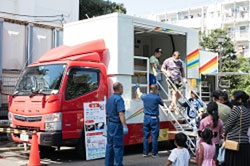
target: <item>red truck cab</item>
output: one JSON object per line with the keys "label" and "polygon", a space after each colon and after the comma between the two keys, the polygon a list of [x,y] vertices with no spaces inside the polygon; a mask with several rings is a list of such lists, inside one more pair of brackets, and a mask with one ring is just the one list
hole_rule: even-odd
{"label": "red truck cab", "polygon": [[[108,91],[106,67],[102,62],[104,57],[105,45],[103,40],[94,41],[70,47],[71,46],[63,46],[53,49],[46,53],[36,62],[28,66],[23,72],[18,82],[14,93],[9,96],[9,118],[11,122],[11,128],[29,131],[37,130],[38,134],[38,141],[40,146],[61,146],[63,145],[72,146],[76,145],[81,148],[83,143],[83,123],[84,125],[83,103],[94,101],[103,101],[108,95]],[[12,133],[12,139],[17,142],[25,142],[30,140],[31,138],[24,134],[16,134]]]}

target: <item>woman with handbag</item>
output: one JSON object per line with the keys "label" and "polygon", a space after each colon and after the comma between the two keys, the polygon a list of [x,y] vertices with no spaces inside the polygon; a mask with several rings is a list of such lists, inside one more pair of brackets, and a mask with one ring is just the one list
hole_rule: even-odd
{"label": "woman with handbag", "polygon": [[250,144],[248,138],[247,132],[249,127],[250,127],[250,108],[248,104],[247,103],[248,98],[249,100],[249,96],[243,91],[235,91],[233,94],[233,100],[232,102],[234,106],[227,122],[225,128],[225,134],[226,138],[225,145],[226,152],[225,153],[225,165],[228,166],[250,166]]}
{"label": "woman with handbag", "polygon": [[213,134],[212,143],[215,144],[216,148],[216,158],[218,154],[220,141],[224,132],[223,131],[223,123],[221,119],[219,119],[218,112],[218,106],[216,102],[210,102],[207,106],[207,110],[208,116],[205,118],[201,120],[200,125],[199,131],[201,131],[206,128],[210,129],[211,130]]}

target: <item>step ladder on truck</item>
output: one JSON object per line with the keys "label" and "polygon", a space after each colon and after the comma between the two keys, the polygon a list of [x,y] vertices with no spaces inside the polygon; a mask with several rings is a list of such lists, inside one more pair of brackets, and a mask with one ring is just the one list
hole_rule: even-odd
{"label": "step ladder on truck", "polygon": [[[171,111],[169,107],[169,104],[165,103],[164,102],[164,106],[160,106],[160,109],[165,116],[171,118],[171,121],[170,121],[177,131],[173,133],[181,132],[185,133],[187,136],[187,146],[194,156],[196,153],[196,139],[198,135],[197,132],[197,130],[195,122],[191,121],[189,117],[188,117],[186,113],[186,109],[179,104],[178,105],[178,113]],[[190,102],[187,98],[175,85],[171,79],[164,74],[162,73],[163,76],[166,77],[166,81],[168,84],[170,86],[176,91],[180,94],[180,100],[185,101],[190,108],[191,109],[195,111],[199,114],[201,112],[195,108]],[[171,96],[159,81],[157,81],[157,83],[159,87],[168,98],[171,99]],[[198,94],[194,91],[193,92],[202,102],[204,107],[206,107],[205,103],[201,100]],[[188,84],[184,84],[186,85],[187,88],[188,86]]]}

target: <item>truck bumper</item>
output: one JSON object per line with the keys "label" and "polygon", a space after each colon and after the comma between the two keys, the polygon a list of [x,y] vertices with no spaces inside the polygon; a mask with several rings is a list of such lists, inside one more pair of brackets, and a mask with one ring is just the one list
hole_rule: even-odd
{"label": "truck bumper", "polygon": [[[38,144],[44,146],[58,146],[62,145],[62,132],[37,132],[38,138]],[[13,141],[21,143],[23,143],[26,141],[22,141],[20,138],[20,134],[15,134],[13,133],[11,134]],[[32,143],[31,142],[32,137],[30,136],[29,135],[29,139],[28,143]]]}

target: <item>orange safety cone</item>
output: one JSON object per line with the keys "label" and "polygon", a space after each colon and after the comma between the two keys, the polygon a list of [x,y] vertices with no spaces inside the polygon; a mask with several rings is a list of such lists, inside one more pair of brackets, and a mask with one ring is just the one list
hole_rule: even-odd
{"label": "orange safety cone", "polygon": [[38,143],[38,139],[37,132],[35,131],[33,131],[32,136],[31,147],[29,159],[28,166],[41,166],[40,159],[39,148]]}

